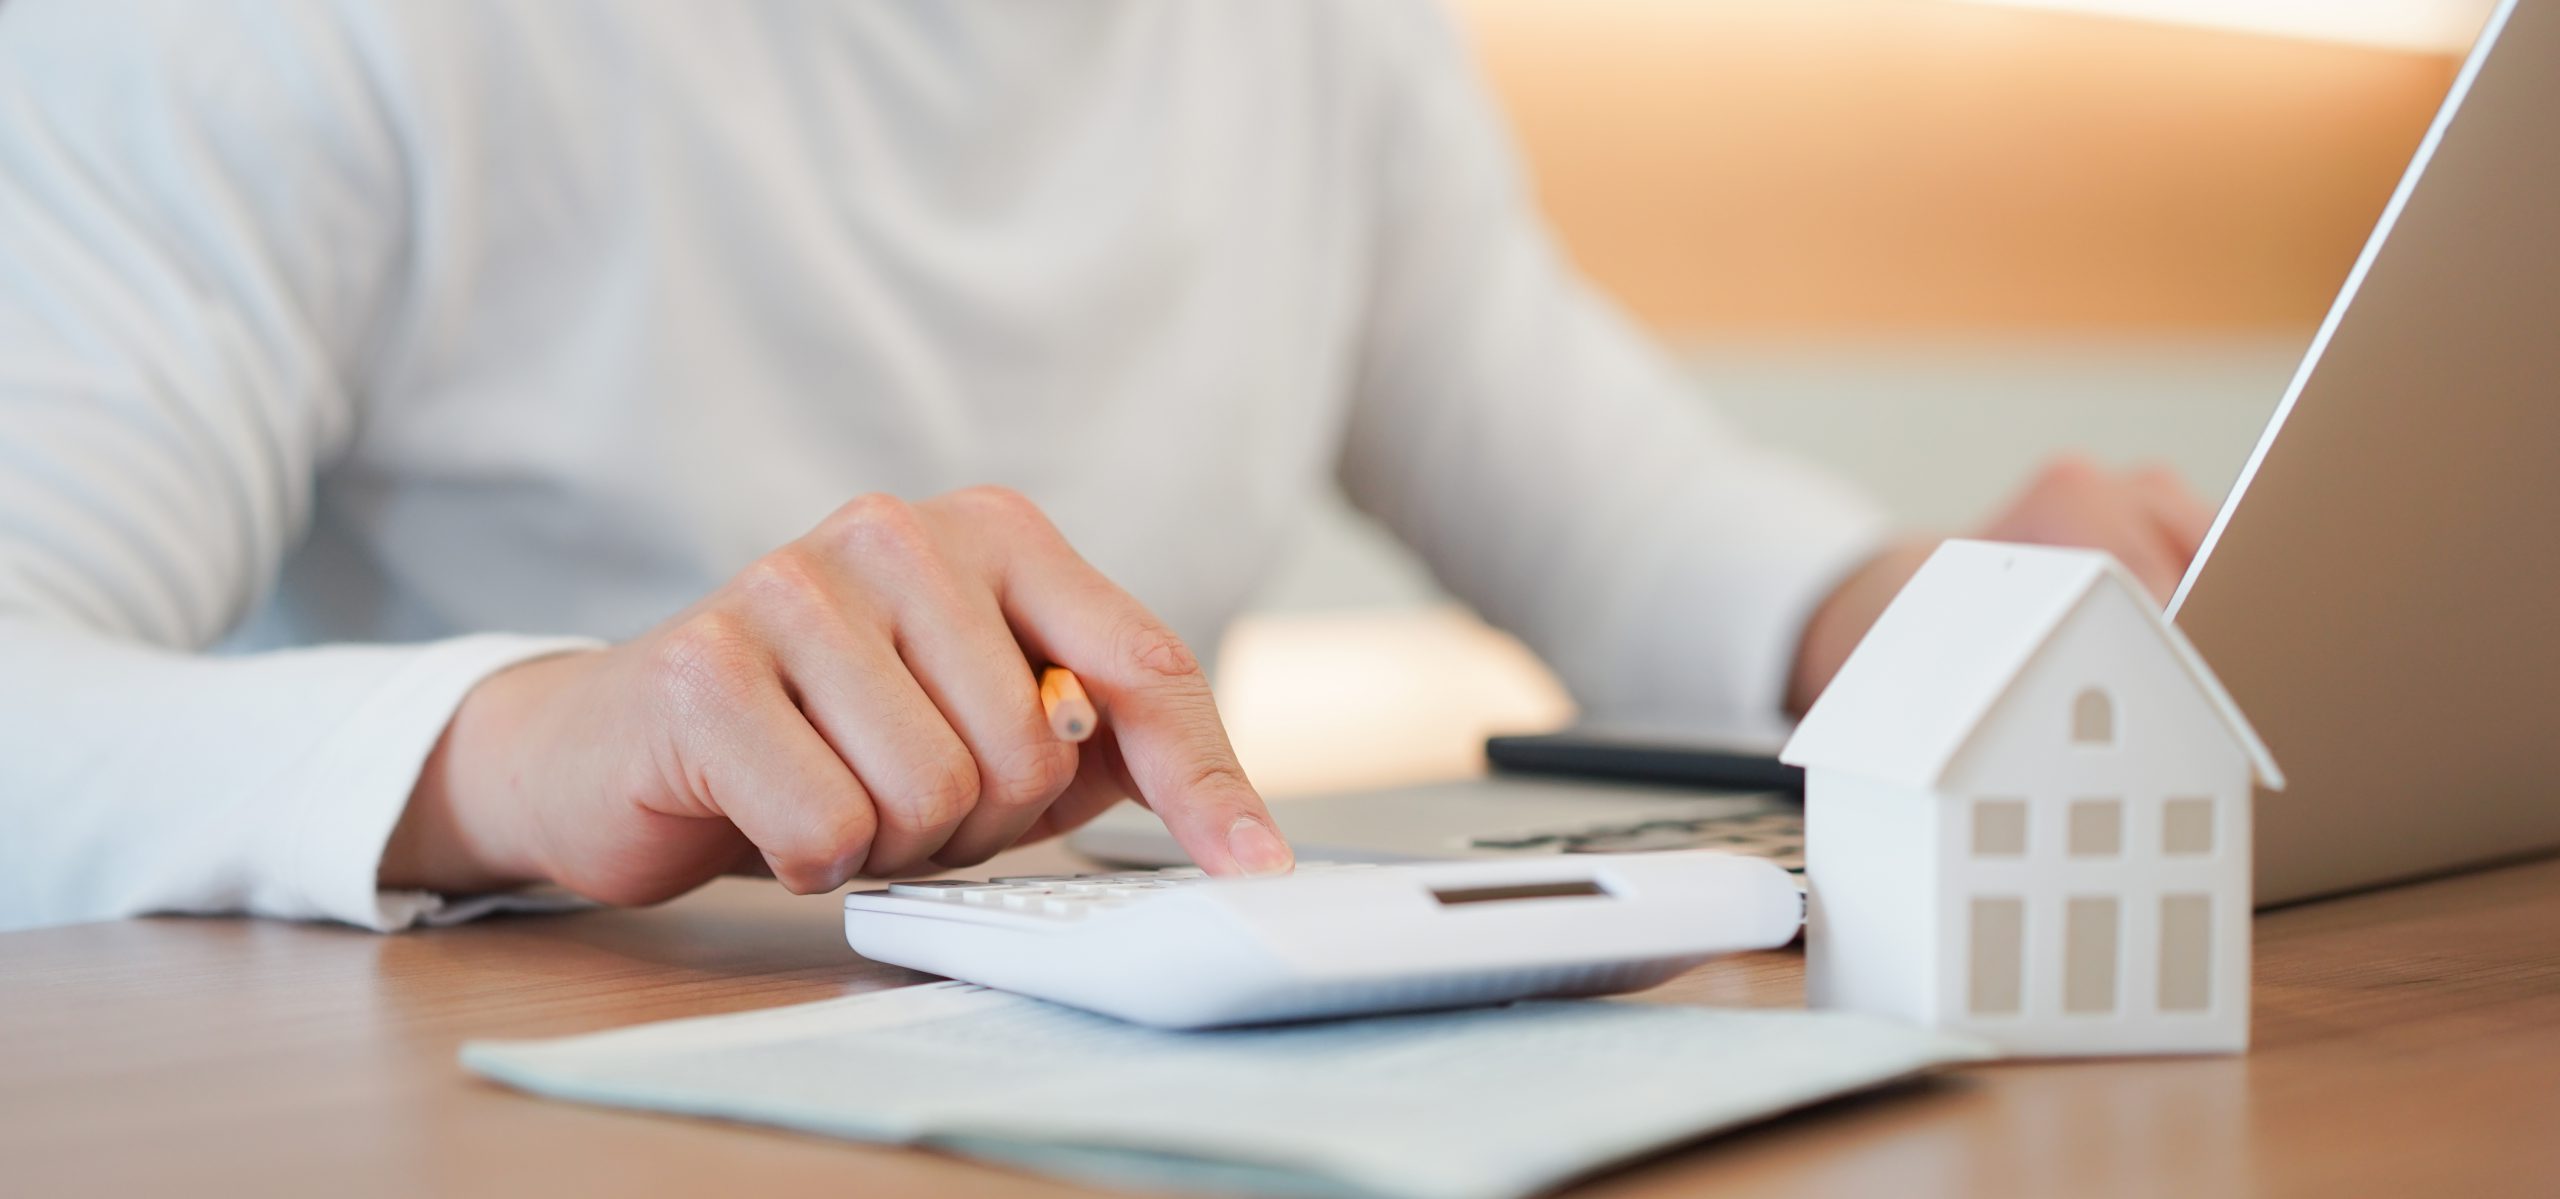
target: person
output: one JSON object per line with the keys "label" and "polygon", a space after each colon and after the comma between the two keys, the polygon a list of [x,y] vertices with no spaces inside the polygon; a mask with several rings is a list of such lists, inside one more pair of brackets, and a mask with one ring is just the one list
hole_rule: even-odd
{"label": "person", "polygon": [[[612,904],[660,901],[727,872],[768,872],[793,891],[972,864],[1137,798],[1213,873],[1286,870],[1291,855],[1226,742],[1199,657],[1331,482],[1416,549],[1446,586],[1540,651],[1591,710],[1730,724],[1803,708],[1926,549],[1848,487],[1740,437],[1683,388],[1664,356],[1559,258],[1458,37],[1420,0],[526,4],[492,0],[13,0],[0,10],[0,837],[0,924],[23,925],[158,912],[248,912],[393,929],[470,917],[541,883]],[[2169,477],[2066,461],[2044,471],[1985,534],[2107,547],[2165,590],[2202,536],[2204,513]],[[1047,734],[1032,681],[1050,663],[1079,673],[1108,726],[1080,748]]]}

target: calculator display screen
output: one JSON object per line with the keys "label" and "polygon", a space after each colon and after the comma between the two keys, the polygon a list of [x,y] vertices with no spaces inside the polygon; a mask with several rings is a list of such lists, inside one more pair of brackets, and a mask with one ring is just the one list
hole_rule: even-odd
{"label": "calculator display screen", "polygon": [[1605,897],[1610,893],[1595,882],[1588,880],[1570,880],[1463,888],[1433,889],[1431,893],[1443,905],[1456,905],[1514,900],[1582,896]]}

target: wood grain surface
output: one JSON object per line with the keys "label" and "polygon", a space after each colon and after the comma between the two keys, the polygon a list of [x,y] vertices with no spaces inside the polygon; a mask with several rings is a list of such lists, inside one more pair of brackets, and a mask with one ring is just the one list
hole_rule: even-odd
{"label": "wood grain surface", "polygon": [[[509,919],[403,936],[232,919],[151,919],[0,935],[0,1195],[571,1195],[1071,1195],[1077,1188],[935,1156],[707,1122],[586,1108],[516,1095],[463,1074],[454,1056],[464,1038],[545,1036],[797,1002],[923,980],[923,976],[854,959],[842,944],[836,903],[733,880],[657,909]],[[1812,1110],[1599,1177],[1577,1190],[1592,1196],[1887,1194],[1895,1195],[2560,1194],[2560,862],[2546,861],[2266,914],[2258,925],[2256,1048],[2247,1057],[1998,1065]],[[1800,957],[1766,952],[1707,965],[1647,996],[1662,1002],[1777,1006],[1801,1001]],[[1012,854],[1006,867],[1055,868],[1065,854],[1049,847]]]}

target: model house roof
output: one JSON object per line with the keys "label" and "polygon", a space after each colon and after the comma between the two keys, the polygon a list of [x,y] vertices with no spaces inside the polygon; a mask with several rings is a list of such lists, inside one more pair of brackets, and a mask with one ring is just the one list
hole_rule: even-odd
{"label": "model house roof", "polygon": [[2069,615],[2098,587],[2123,587],[2243,750],[2262,786],[2282,788],[2280,769],[2243,715],[2183,634],[2161,616],[2157,602],[2111,557],[2101,552],[1955,540],[1940,547],[1894,599],[1803,720],[1779,756],[1792,765],[1837,769],[1902,786],[1934,788],[1999,700]]}

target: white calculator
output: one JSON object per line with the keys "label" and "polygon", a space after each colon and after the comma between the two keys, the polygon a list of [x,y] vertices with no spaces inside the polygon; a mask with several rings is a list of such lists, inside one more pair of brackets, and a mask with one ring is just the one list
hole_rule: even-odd
{"label": "white calculator", "polygon": [[1301,863],[1292,876],[1210,879],[1195,869],[906,882],[845,896],[846,938],[865,957],[1160,1027],[1196,1028],[1507,1001],[1526,997],[1614,993],[1652,986],[1718,953],[1783,946],[1803,920],[1803,894],[1789,873],[1765,859],[1710,850],[1549,858],[1386,864]]}

